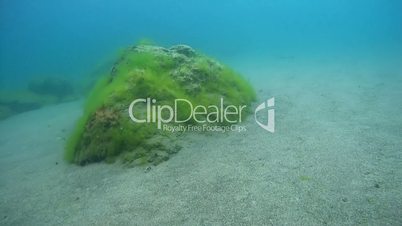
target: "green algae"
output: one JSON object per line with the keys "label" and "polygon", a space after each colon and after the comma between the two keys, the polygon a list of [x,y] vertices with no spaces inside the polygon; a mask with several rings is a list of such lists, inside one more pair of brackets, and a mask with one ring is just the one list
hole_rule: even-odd
{"label": "green algae", "polygon": [[[128,115],[128,106],[134,99],[151,97],[158,100],[158,104],[172,104],[174,99],[180,98],[189,100],[195,105],[218,105],[221,98],[225,98],[225,103],[236,105],[250,104],[255,98],[255,93],[252,87],[239,75],[229,68],[208,57],[197,53],[188,46],[180,45],[172,47],[168,49],[149,45],[138,45],[124,51],[113,67],[109,75],[102,77],[97,83],[88,97],[84,108],[84,112],[67,142],[66,146],[65,159],[71,162],[83,165],[92,162],[115,159],[116,156],[121,156],[124,163],[141,162],[148,162],[157,164],[168,159],[170,155],[176,153],[180,148],[174,145],[176,139],[172,135],[157,129],[154,124],[137,124],[131,121]],[[140,114],[145,114],[146,108],[145,103],[139,110]],[[190,119],[189,124],[196,123]],[[181,112],[184,116],[187,112]]]}
{"label": "green algae", "polygon": [[299,179],[302,181],[306,182],[311,180],[311,177],[306,175],[303,175],[299,176]]}

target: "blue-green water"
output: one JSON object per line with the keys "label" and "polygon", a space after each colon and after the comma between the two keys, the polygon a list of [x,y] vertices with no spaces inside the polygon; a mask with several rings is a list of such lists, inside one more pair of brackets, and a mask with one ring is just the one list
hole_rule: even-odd
{"label": "blue-green water", "polygon": [[[252,1],[230,0],[215,1],[137,0],[108,1],[104,0],[0,0],[0,225],[402,225],[402,61],[402,0],[256,0]],[[166,47],[177,44],[187,44],[239,71],[257,91],[256,106],[269,98],[275,97],[275,133],[270,133],[259,127],[251,116],[243,124],[248,128],[246,133],[185,134],[180,140],[184,142],[182,150],[159,166],[126,168],[120,164],[96,163],[83,167],[68,163],[63,158],[66,142],[83,110],[82,103],[92,81],[109,70],[122,50],[144,39]],[[49,76],[63,80],[50,80],[56,89],[45,91],[57,96],[49,101],[32,81]],[[70,91],[70,87],[59,81],[71,83],[77,93],[58,97]]]}
{"label": "blue-green water", "polygon": [[56,1],[2,0],[0,4],[0,75],[3,84],[14,84],[34,75],[58,75],[68,77],[79,77],[91,72],[100,64],[114,57],[118,50],[124,48],[142,38],[148,38],[161,45],[167,46],[172,44],[185,43],[219,59],[228,61],[235,56],[246,58],[251,54],[282,56],[296,55],[307,58],[311,55],[336,56],[355,54],[360,58],[364,53],[382,55],[387,54],[401,56],[402,44],[402,3],[397,0],[340,1],[318,0],[303,2],[294,0],[246,1],[179,1],[175,0],[161,1],[120,1],[113,3],[106,1]]}

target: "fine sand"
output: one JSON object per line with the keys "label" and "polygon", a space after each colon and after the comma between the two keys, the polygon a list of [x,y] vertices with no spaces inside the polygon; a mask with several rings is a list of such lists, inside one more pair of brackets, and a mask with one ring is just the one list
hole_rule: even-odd
{"label": "fine sand", "polygon": [[346,68],[345,63],[334,64],[319,60],[296,64],[297,56],[281,57],[276,64],[268,65],[264,62],[244,64],[237,69],[247,75],[258,90],[259,102],[275,95],[276,130],[274,135],[258,127],[252,116],[246,121],[247,132],[235,133],[186,134],[182,137],[183,149],[168,161],[148,170],[144,167],[126,168],[119,164],[93,164],[83,167],[68,164],[63,161],[63,145],[81,111],[81,102],[62,104],[18,115],[0,122],[0,225],[286,225],[402,225],[402,88],[401,71],[384,67],[376,67],[353,61]]}

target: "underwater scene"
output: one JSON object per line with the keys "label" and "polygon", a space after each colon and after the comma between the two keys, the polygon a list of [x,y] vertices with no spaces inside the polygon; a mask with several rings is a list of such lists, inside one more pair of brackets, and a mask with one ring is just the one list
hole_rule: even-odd
{"label": "underwater scene", "polygon": [[402,1],[398,0],[217,0],[146,0],[69,0],[0,0],[0,225],[309,225],[402,225]]}

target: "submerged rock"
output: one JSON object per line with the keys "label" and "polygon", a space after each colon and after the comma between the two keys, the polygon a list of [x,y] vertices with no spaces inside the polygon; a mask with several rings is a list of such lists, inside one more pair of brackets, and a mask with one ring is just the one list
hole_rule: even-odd
{"label": "submerged rock", "polygon": [[[155,124],[159,118],[165,117],[170,111],[166,111],[161,115],[152,116],[153,121],[149,123],[135,123],[130,119],[128,109],[131,102],[139,98],[155,98],[156,104],[173,106],[174,99],[185,99],[190,101],[194,106],[199,105],[205,106],[223,104],[220,98],[224,98],[225,105],[247,105],[255,99],[255,93],[251,86],[242,78],[230,69],[214,60],[203,55],[186,45],[178,45],[168,48],[150,45],[138,45],[127,49],[115,63],[110,74],[100,80],[88,98],[83,115],[67,143],[66,150],[66,159],[72,162],[83,165],[93,162],[102,161],[112,162],[117,158],[128,164],[139,165],[151,163],[156,165],[169,159],[171,155],[179,151],[180,147],[177,143],[177,138],[174,133],[165,132]],[[144,103],[136,106],[136,117],[147,119],[150,106]],[[189,113],[183,108],[177,113],[179,120]],[[183,124],[196,124],[196,120],[192,119]],[[216,124],[224,123],[217,119]],[[245,113],[239,117],[245,117]]]}
{"label": "submerged rock", "polygon": [[38,77],[29,81],[27,87],[22,89],[0,89],[0,120],[4,119],[13,115],[28,111],[35,110],[47,105],[70,101],[78,98],[74,91],[73,84],[63,78],[53,77]]}
{"label": "submerged rock", "polygon": [[74,95],[74,91],[73,86],[70,82],[65,79],[58,77],[41,77],[43,78],[38,78],[31,80],[28,84],[28,90],[34,93],[36,93],[40,95],[45,95],[54,96],[58,98],[58,99],[62,99],[68,96]]}
{"label": "submerged rock", "polygon": [[46,105],[57,103],[58,101],[57,97],[48,95],[42,95],[28,91],[24,90],[0,90],[0,120],[4,119],[13,115],[28,111],[37,109],[42,107]]}

